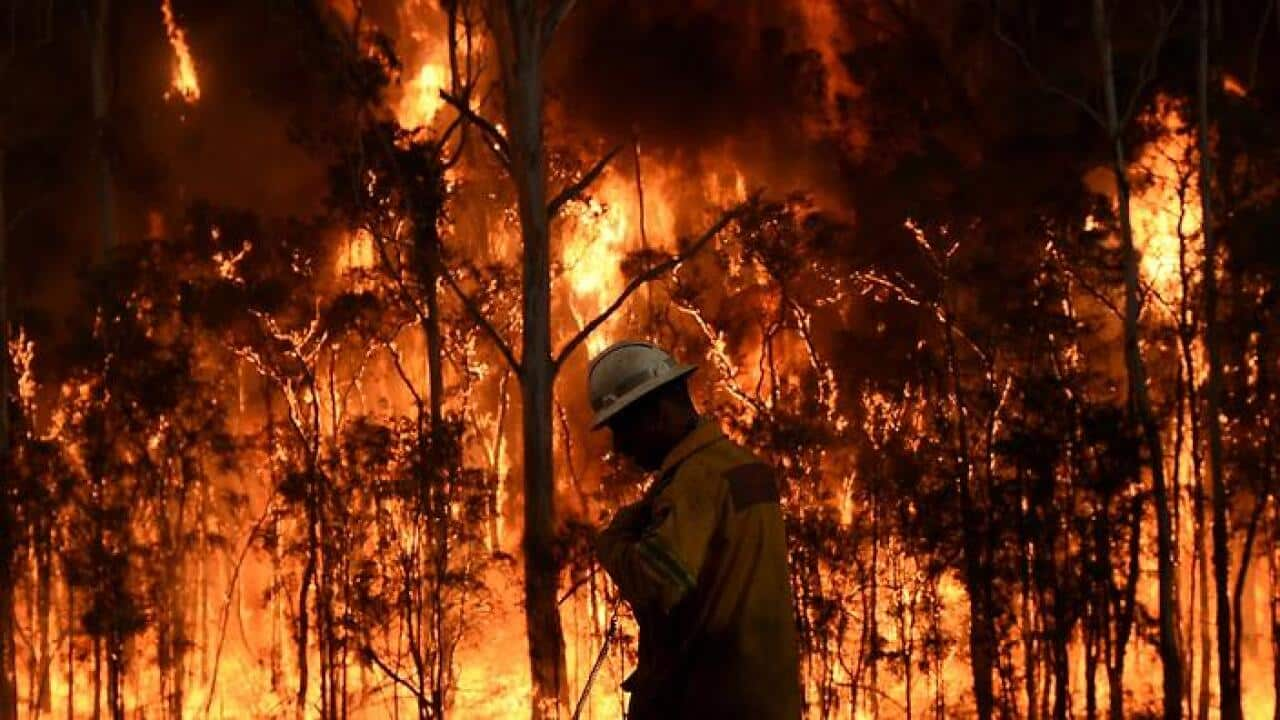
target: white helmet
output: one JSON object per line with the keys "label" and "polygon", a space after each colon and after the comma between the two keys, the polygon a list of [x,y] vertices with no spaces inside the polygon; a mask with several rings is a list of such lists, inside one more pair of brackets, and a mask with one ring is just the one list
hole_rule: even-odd
{"label": "white helmet", "polygon": [[592,429],[599,428],[620,411],[651,392],[673,381],[687,376],[696,370],[695,366],[681,365],[667,352],[648,342],[631,340],[615,343],[591,360],[588,372],[589,394],[594,414]]}

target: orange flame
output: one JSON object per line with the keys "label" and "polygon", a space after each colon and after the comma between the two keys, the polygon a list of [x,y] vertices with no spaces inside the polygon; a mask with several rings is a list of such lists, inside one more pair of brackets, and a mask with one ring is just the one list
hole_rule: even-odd
{"label": "orange flame", "polygon": [[175,54],[171,91],[166,92],[166,99],[172,93],[178,94],[186,102],[193,103],[200,98],[200,87],[193,59],[186,39],[185,32],[176,22],[170,0],[162,0],[161,9],[167,36]]}

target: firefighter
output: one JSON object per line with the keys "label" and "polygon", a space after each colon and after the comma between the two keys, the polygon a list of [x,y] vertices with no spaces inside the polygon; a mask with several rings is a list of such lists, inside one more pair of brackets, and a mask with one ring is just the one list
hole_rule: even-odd
{"label": "firefighter", "polygon": [[655,477],[639,502],[620,508],[596,542],[598,558],[639,620],[639,666],[622,684],[630,694],[628,717],[634,720],[695,718],[699,720],[736,719],[793,720],[801,716],[798,652],[783,521],[773,469],[725,437],[717,424],[696,413],[685,380],[697,368],[680,364],[665,351],[647,342],[627,341],[612,345],[592,360],[589,369],[589,392],[594,412],[593,428],[609,427],[615,451]]}

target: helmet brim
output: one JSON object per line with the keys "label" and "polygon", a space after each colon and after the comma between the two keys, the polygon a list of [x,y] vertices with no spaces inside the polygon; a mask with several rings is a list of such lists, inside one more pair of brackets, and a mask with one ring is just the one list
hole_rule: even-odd
{"label": "helmet brim", "polygon": [[674,368],[670,371],[646,381],[622,396],[605,408],[595,413],[591,426],[591,430],[596,430],[606,425],[617,414],[648,394],[670,383],[688,376],[696,370],[697,366],[683,365]]}

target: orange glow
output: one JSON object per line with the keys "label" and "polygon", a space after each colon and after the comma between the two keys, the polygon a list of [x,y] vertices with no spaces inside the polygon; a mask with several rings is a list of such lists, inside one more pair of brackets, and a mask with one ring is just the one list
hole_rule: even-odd
{"label": "orange glow", "polygon": [[1197,260],[1200,244],[1201,211],[1194,152],[1195,136],[1186,127],[1177,109],[1164,100],[1158,112],[1166,134],[1146,147],[1133,165],[1135,191],[1132,198],[1132,220],[1135,246],[1141,254],[1141,271],[1144,279],[1156,293],[1155,312],[1171,313],[1182,293],[1180,252],[1184,254],[1186,267],[1193,277],[1198,270]]}
{"label": "orange glow", "polygon": [[[809,257],[779,273],[745,239],[726,233],[684,266],[632,295],[567,361],[554,392],[557,513],[575,531],[600,525],[627,491],[605,486],[612,469],[601,456],[608,439],[587,432],[582,360],[621,338],[647,336],[676,344],[682,360],[702,366],[692,387],[703,410],[728,424],[730,435],[747,444],[775,443],[769,460],[786,472],[788,519],[819,519],[852,540],[839,561],[806,557],[804,588],[844,621],[819,640],[837,661],[805,661],[807,698],[835,692],[834,718],[926,717],[963,715],[972,707],[967,590],[959,575],[912,543],[872,523],[912,522],[925,509],[877,507],[866,490],[891,472],[855,456],[866,443],[873,459],[925,455],[936,430],[926,382],[891,389],[849,378],[831,335],[850,325],[839,281],[814,272]],[[335,484],[387,481],[350,460],[342,431],[359,419],[421,434],[429,361],[425,311],[394,308],[374,339],[330,337],[320,306],[342,292],[387,290],[380,234],[346,227],[322,232],[317,258],[291,257],[293,270],[316,282],[315,317],[280,319],[252,313],[242,320],[274,341],[269,350],[287,356],[282,381],[263,370],[256,350],[235,348],[235,365],[200,369],[238,392],[232,421],[247,450],[235,468],[213,467],[198,490],[208,496],[235,495],[236,512],[186,506],[183,517],[199,516],[209,537],[182,556],[183,695],[177,711],[185,718],[319,718],[322,656],[313,626],[300,663],[294,644],[299,620],[320,614],[316,592],[299,611],[300,550],[308,527],[280,486],[303,462],[281,435],[304,434]],[[429,521],[477,516],[481,530],[452,546],[443,575],[474,573],[476,585],[444,602],[453,661],[444,673],[447,716],[483,720],[528,717],[530,688],[521,567],[522,478],[520,382],[440,278],[437,315],[445,334],[443,411],[462,426],[457,470],[484,480],[481,511],[449,494]],[[757,182],[778,180],[727,148],[709,148],[694,158],[644,155],[639,188],[629,151],[620,153],[581,196],[566,204],[551,224],[553,351],[607,309],[645,262],[680,250],[679,239],[700,233],[718,210],[744,201]],[[1132,223],[1152,325],[1167,330],[1184,295],[1181,254],[1197,274],[1201,223],[1193,135],[1171,104],[1160,104],[1155,119],[1163,130],[1132,162]],[[483,302],[484,315],[518,348],[520,292],[484,275],[490,265],[518,276],[521,242],[515,211],[494,187],[507,181],[463,153],[451,176],[484,188],[485,196],[452,198],[442,225],[452,277]],[[427,135],[450,118],[439,93],[451,82],[437,2],[399,0],[404,71],[381,116]],[[428,620],[394,618],[386,626],[349,632],[337,664],[349,718],[417,717],[417,699],[360,655],[359,642],[379,643],[393,669],[413,681],[409,637]],[[84,601],[55,568],[51,709],[41,717],[90,716],[95,708],[91,642],[79,623]],[[567,678],[571,702],[582,688],[611,614],[615,588],[587,560],[560,577]],[[404,498],[378,498],[369,524],[383,523],[350,552],[370,564],[396,554],[408,563],[430,557],[436,537]],[[827,108],[858,92],[838,52],[847,45],[836,0],[798,4],[802,31],[828,71]],[[1271,586],[1259,561],[1247,585],[1249,645],[1243,656],[1246,717],[1270,717],[1269,651],[1258,630]],[[123,704],[131,718],[162,712],[166,693],[174,693],[157,666],[158,620],[135,637]],[[583,718],[621,717],[620,683],[634,667],[636,625],[624,609],[621,627]],[[50,437],[68,445],[76,481],[87,477],[86,460],[65,436],[99,400],[96,378],[64,383],[49,416]],[[1135,638],[1121,689],[1099,672],[1099,700],[1124,689],[1131,714],[1144,713],[1160,691],[1152,646]],[[201,97],[195,66],[169,0],[160,6],[175,57],[172,92],[193,103]],[[243,287],[266,237],[202,257],[202,272]],[[1193,547],[1190,429],[1178,460],[1180,562],[1189,577]],[[1001,643],[1044,643],[1042,629],[1018,619],[1044,612],[1044,598],[1011,596]],[[34,406],[40,399],[33,344],[21,331],[11,342],[21,402]],[[555,145],[555,152],[579,154],[547,179],[551,196],[596,159],[592,150]],[[1078,628],[1068,647],[1073,712],[1084,707],[1084,651]],[[168,414],[136,450],[138,464],[163,454],[176,417]],[[1137,598],[1144,618],[1155,613],[1154,558],[1145,553]],[[167,506],[143,507],[135,532],[152,542]],[[319,572],[366,572],[326,547]],[[384,473],[403,483],[414,461],[397,455]],[[337,511],[368,499],[358,489],[331,499]],[[1010,649],[1006,671],[1019,682],[1026,658]],[[166,236],[165,215],[148,215],[149,237]],[[911,238],[929,248],[925,226],[908,221]],[[336,614],[352,613],[355,599],[330,598]],[[778,428],[814,430],[821,440],[785,436]],[[855,675],[867,661],[878,668],[875,683]],[[356,17],[355,3],[332,1],[342,17]],[[1069,346],[1062,354],[1083,367],[1085,352]],[[28,636],[36,612],[24,604],[21,615]],[[1194,347],[1195,380],[1203,382],[1204,362]],[[1234,78],[1223,76],[1227,93],[1245,93]],[[1090,215],[1084,227],[1098,230],[1103,222]],[[297,699],[300,675],[309,689]]]}
{"label": "orange glow", "polygon": [[402,127],[409,128],[429,126],[436,115],[445,104],[439,94],[441,90],[445,89],[448,81],[446,68],[442,65],[428,63],[422,65],[410,80],[405,88],[398,107],[397,114],[398,120]]}
{"label": "orange glow", "polygon": [[1248,92],[1244,85],[1234,76],[1229,73],[1224,73],[1222,80],[1223,91],[1231,95],[1238,97],[1246,97]]}
{"label": "orange glow", "polygon": [[188,103],[193,103],[200,98],[200,86],[194,63],[183,28],[176,23],[170,0],[162,0],[161,9],[167,36],[174,52],[174,64],[170,92],[175,93]]}

